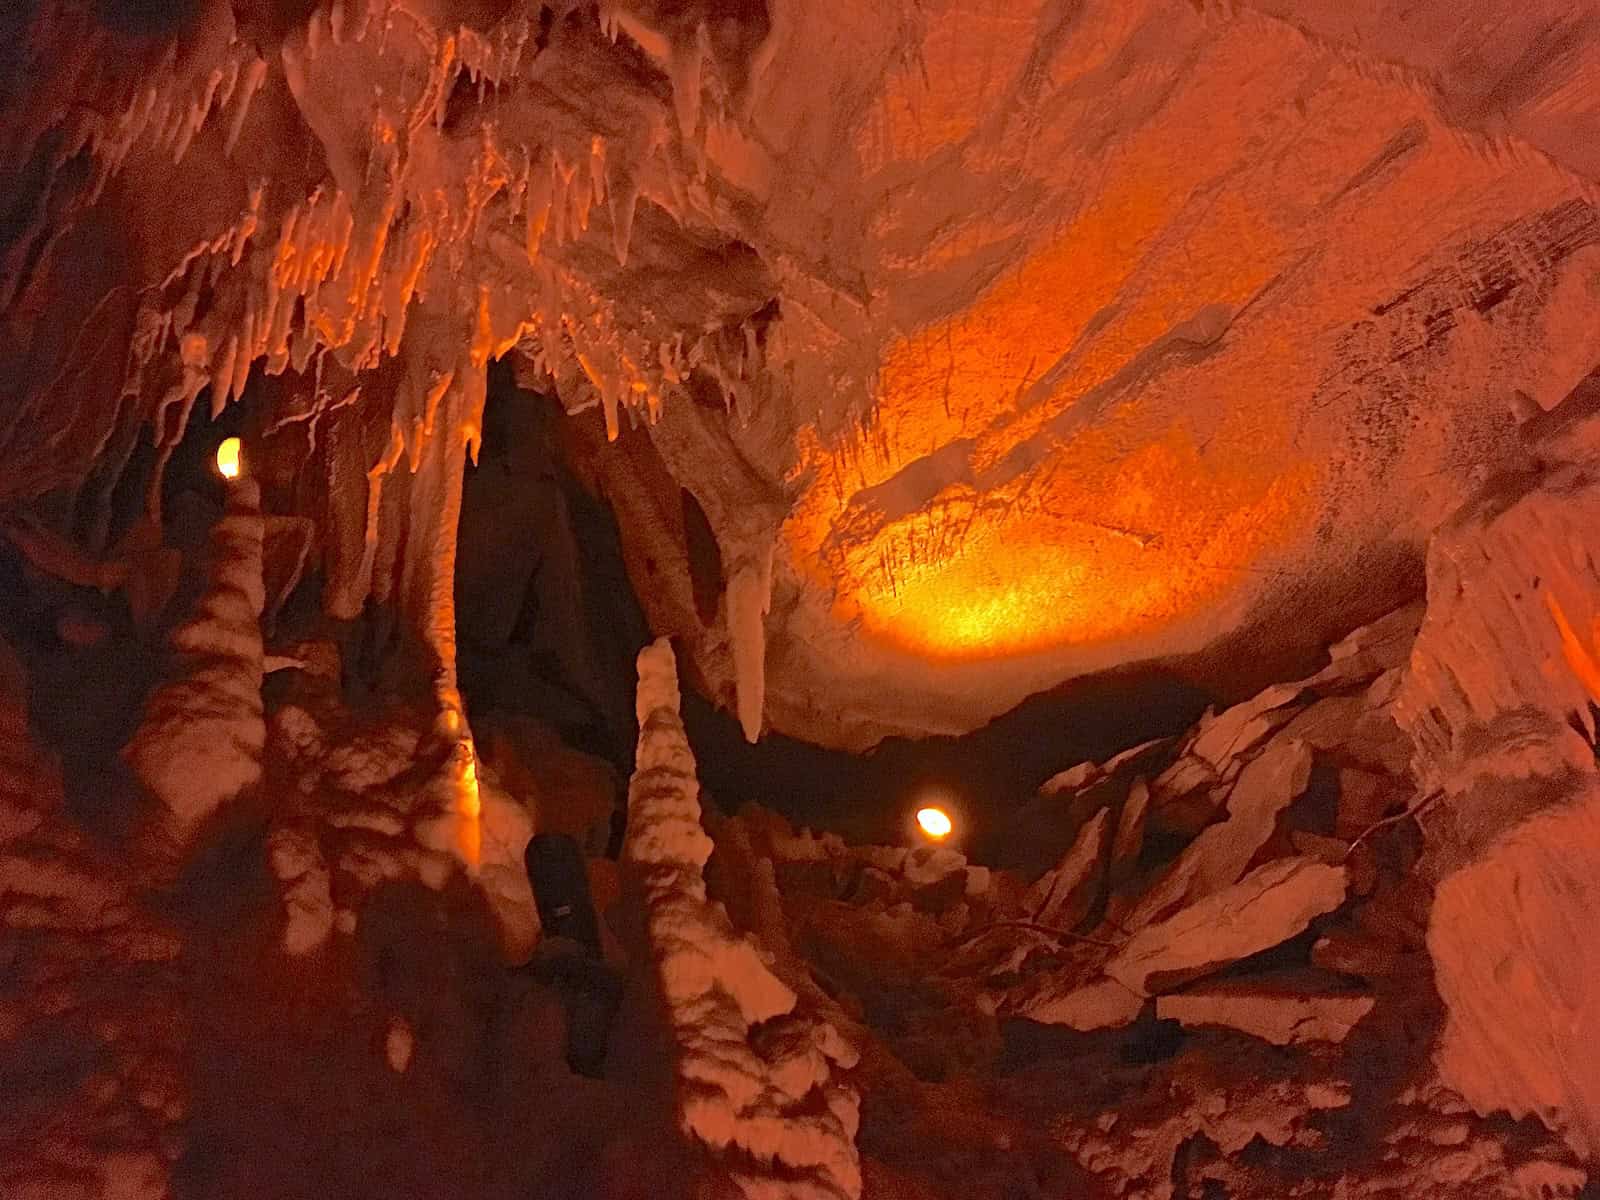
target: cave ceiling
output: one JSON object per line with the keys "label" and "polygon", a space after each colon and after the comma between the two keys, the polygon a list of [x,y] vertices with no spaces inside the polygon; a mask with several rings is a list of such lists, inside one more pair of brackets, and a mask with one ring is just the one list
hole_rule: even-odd
{"label": "cave ceiling", "polygon": [[[101,561],[128,552],[127,484],[142,445],[174,446],[197,403],[219,413],[250,396],[250,440],[270,503],[314,519],[328,611],[352,618],[372,599],[406,611],[446,678],[454,668],[450,584],[464,452],[477,453],[489,363],[509,357],[521,382],[596,425],[587,466],[617,513],[633,579],[655,633],[676,635],[697,683],[745,722],[840,746],[973,728],[1035,692],[1099,670],[1196,654],[1248,632],[1263,654],[1308,649],[1389,604],[1414,576],[1422,540],[1486,475],[1520,464],[1517,414],[1553,406],[1594,368],[1600,316],[1600,143],[1584,136],[1600,109],[1600,14],[1556,0],[1386,4],[1382,0],[865,2],[658,0],[596,5],[465,0],[197,0],[184,4],[39,0],[0,17],[0,501],[7,519]],[[712,620],[697,607],[678,493],[693,494],[720,547],[723,598]]]}

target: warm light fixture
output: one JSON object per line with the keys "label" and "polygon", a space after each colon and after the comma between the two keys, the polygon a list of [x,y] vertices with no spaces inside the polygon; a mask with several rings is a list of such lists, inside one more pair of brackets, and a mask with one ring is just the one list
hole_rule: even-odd
{"label": "warm light fixture", "polygon": [[223,478],[231,480],[239,477],[241,470],[241,440],[237,437],[228,437],[219,444],[216,455],[217,470]]}
{"label": "warm light fixture", "polygon": [[949,814],[941,808],[929,806],[919,809],[915,814],[917,823],[924,835],[933,840],[943,840],[953,832],[953,823]]}

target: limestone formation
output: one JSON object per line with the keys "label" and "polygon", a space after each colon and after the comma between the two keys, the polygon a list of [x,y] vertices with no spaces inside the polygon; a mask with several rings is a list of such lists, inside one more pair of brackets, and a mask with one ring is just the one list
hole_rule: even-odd
{"label": "limestone formation", "polygon": [[1142,929],[1106,965],[1106,974],[1138,994],[1148,995],[1213,971],[1276,945],[1304,929],[1312,918],[1334,910],[1346,898],[1345,870],[1303,858],[1287,858],[1266,864],[1233,885],[1211,895],[1164,921]]}
{"label": "limestone formation", "polygon": [[206,568],[206,584],[195,612],[172,633],[167,681],[150,697],[142,722],[123,756],[160,807],[151,819],[151,837],[180,849],[228,802],[259,783],[266,732],[261,695],[264,653],[259,623],[264,600],[262,577],[262,524],[257,483],[249,478],[230,483],[226,514],[212,531]]}
{"label": "limestone formation", "polygon": [[857,1095],[835,1075],[856,1065],[857,1053],[834,1028],[797,1010],[798,996],[764,964],[758,944],[732,930],[725,910],[708,902],[702,872],[713,846],[702,828],[694,759],[680,722],[677,672],[670,647],[661,640],[640,653],[638,690],[639,748],[629,792],[630,825],[623,857],[642,888],[649,952],[676,1053],[677,1109],[683,1132],[710,1150],[716,1173],[751,1200],[782,1195],[853,1200],[861,1195],[860,1165],[854,1139],[859,1120]]}

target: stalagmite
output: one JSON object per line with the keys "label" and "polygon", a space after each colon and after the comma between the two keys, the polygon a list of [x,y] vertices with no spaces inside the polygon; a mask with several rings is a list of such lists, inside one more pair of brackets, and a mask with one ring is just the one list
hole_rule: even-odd
{"label": "stalagmite", "polygon": [[707,901],[703,869],[714,847],[702,827],[695,764],[680,718],[676,666],[670,646],[663,639],[640,653],[637,713],[640,729],[634,774],[629,786],[629,820],[623,860],[640,884],[655,975],[677,1056],[677,1110],[682,1132],[707,1150],[712,1172],[749,1200],[844,1200],[861,1196],[860,1160],[854,1142],[858,1119],[858,1097],[837,1075],[855,1064],[856,1054],[835,1029],[800,1012],[796,994],[773,974],[756,942],[735,932],[724,909]]}
{"label": "stalagmite", "polygon": [[226,512],[211,533],[206,587],[195,613],[172,633],[169,678],[149,699],[142,722],[123,753],[130,767],[161,807],[146,829],[155,856],[181,851],[222,806],[259,782],[265,733],[262,702],[263,648],[259,623],[264,603],[262,572],[263,524],[256,481],[243,477],[229,482]]}

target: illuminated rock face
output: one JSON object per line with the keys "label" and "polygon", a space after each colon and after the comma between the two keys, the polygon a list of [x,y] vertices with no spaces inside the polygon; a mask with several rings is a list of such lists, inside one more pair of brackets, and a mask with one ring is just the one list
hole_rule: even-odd
{"label": "illuminated rock face", "polygon": [[[686,544],[668,522],[623,530],[655,633],[677,635],[703,684],[755,734],[764,726],[853,747],[893,732],[964,731],[1037,690],[1097,669],[1200,651],[1247,629],[1266,652],[1306,651],[1393,597],[1427,534],[1483,473],[1518,461],[1514,412],[1552,406],[1590,367],[1587,333],[1599,319],[1593,26],[1554,1],[1481,0],[1470,23],[1442,0],[1394,16],[1385,5],[1268,0],[1220,11],[1166,0],[832,5],[799,0],[547,7],[357,0],[299,6],[195,4],[158,21],[89,16],[59,0],[20,18],[8,53],[36,82],[4,99],[5,190],[17,196],[0,279],[4,500],[70,493],[71,525],[104,552],[144,423],[170,448],[194,403],[261,393],[262,458],[282,467],[277,504],[316,518],[329,612],[348,618],[369,598],[398,603],[446,704],[455,679],[450,574],[461,449],[477,446],[486,364],[507,354],[570,408],[601,407],[613,433],[637,419],[675,481],[694,495],[721,550],[725,596],[707,622],[695,616]],[[621,492],[636,455],[601,463]]]}
{"label": "illuminated rock face", "polygon": [[[780,480],[792,506],[781,526],[768,654],[767,711],[774,724],[856,744],[890,728],[964,729],[1061,678],[1127,661],[1197,650],[1272,613],[1266,644],[1286,646],[1339,602],[1374,603],[1403,556],[1471,489],[1466,462],[1490,470],[1517,457],[1508,400],[1516,390],[1549,407],[1591,366],[1580,329],[1594,317],[1595,209],[1577,149],[1550,133],[1551,158],[1478,136],[1453,93],[1405,70],[1376,70],[1356,51],[1346,18],[1294,6],[1224,18],[1172,5],[928,7],[893,28],[905,57],[889,61],[888,23],[860,32],[868,52],[839,52],[842,35],[825,20],[776,21],[771,62],[751,111],[771,161],[748,185],[764,200],[765,232],[852,269],[816,301],[786,272],[784,330],[823,325],[793,368],[798,415],[816,398]],[[1440,38],[1386,39],[1382,57],[1429,69],[1463,51]],[[1514,124],[1529,132],[1565,108],[1534,88]],[[1384,31],[1375,19],[1359,24],[1366,54]],[[769,461],[754,433],[750,462]],[[824,149],[822,129],[849,145]]]}

